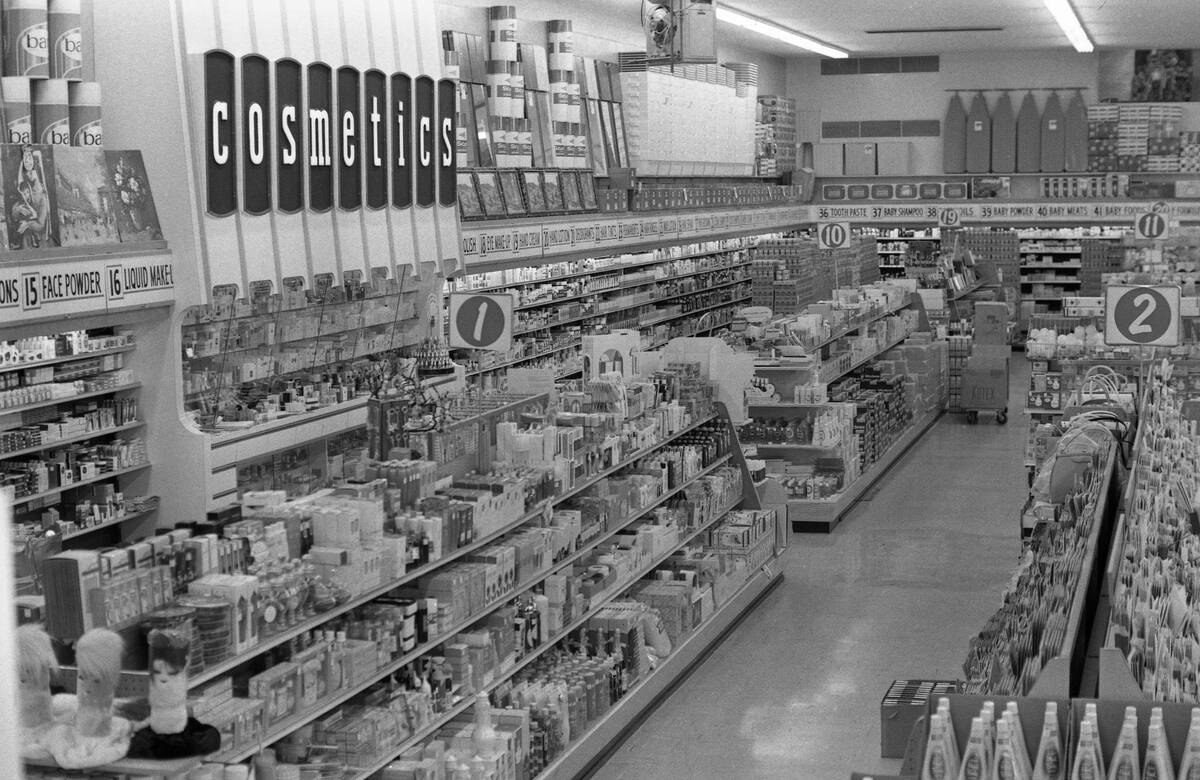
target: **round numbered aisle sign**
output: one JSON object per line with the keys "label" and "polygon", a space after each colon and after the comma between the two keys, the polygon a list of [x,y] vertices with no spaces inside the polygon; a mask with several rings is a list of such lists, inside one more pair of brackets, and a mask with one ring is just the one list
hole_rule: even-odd
{"label": "round numbered aisle sign", "polygon": [[954,208],[942,208],[938,215],[939,227],[958,227],[961,223],[961,216],[958,210]]}
{"label": "round numbered aisle sign", "polygon": [[851,236],[850,222],[825,222],[818,225],[818,249],[836,249],[843,248],[849,245]]}
{"label": "round numbered aisle sign", "polygon": [[511,348],[513,315],[513,297],[509,295],[486,295],[466,293],[451,293],[449,304],[450,329],[449,346],[453,347],[499,351],[507,351]]}
{"label": "round numbered aisle sign", "polygon": [[1179,344],[1180,321],[1180,287],[1172,285],[1141,286],[1111,284],[1106,289],[1106,320],[1104,338],[1106,344],[1121,346],[1175,346]]}
{"label": "round numbered aisle sign", "polygon": [[1168,216],[1165,212],[1155,211],[1150,211],[1138,215],[1135,221],[1135,238],[1139,239],[1156,240],[1166,238],[1169,230]]}

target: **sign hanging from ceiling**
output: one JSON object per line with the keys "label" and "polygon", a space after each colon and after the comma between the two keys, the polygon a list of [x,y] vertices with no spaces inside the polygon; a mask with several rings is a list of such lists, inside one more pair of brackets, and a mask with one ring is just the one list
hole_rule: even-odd
{"label": "sign hanging from ceiling", "polygon": [[[287,57],[272,63],[256,53],[238,57],[219,49],[206,52],[204,66],[206,131],[207,211],[214,216],[228,216],[239,209],[250,214],[262,214],[274,209],[290,214],[306,208],[322,213],[336,206],[343,211],[382,207],[409,208],[415,200],[418,207],[453,206],[456,201],[456,87],[452,80],[394,73],[388,76],[375,69],[363,71],[345,65],[335,70],[321,61],[304,65]],[[271,191],[278,191],[278,202],[274,204]]]}

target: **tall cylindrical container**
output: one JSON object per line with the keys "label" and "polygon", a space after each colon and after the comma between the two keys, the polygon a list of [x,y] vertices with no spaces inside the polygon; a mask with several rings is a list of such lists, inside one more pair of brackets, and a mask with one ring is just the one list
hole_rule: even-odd
{"label": "tall cylindrical container", "polygon": [[81,33],[81,0],[48,0],[49,68],[50,78],[61,78],[75,81],[83,79],[83,63],[84,45]]}
{"label": "tall cylindrical container", "polygon": [[95,82],[71,82],[68,87],[69,103],[69,119],[71,146],[90,146],[99,147],[103,145],[101,98],[100,84]]}
{"label": "tall cylindrical container", "polygon": [[47,78],[49,74],[49,56],[48,13],[47,0],[3,0],[1,7],[3,11],[3,40],[4,44],[3,71],[6,76],[24,76],[34,78]]}
{"label": "tall cylindrical container", "polygon": [[68,81],[61,79],[42,79],[31,81],[31,97],[34,143],[46,145],[71,145],[71,136],[69,118],[69,98]]}
{"label": "tall cylindrical container", "polygon": [[488,60],[487,65],[487,82],[490,94],[489,103],[489,113],[495,117],[512,117],[512,93],[507,60]]}
{"label": "tall cylindrical container", "polygon": [[22,144],[33,143],[30,92],[30,79],[23,77],[2,77],[0,81],[0,94],[4,103],[5,143]]}
{"label": "tall cylindrical container", "polygon": [[511,5],[498,5],[489,7],[489,59],[496,60],[517,61],[517,22],[516,7]]}

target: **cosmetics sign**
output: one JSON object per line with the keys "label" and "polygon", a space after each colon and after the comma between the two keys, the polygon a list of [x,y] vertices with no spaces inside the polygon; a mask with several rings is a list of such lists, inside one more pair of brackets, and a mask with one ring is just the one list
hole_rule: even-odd
{"label": "cosmetics sign", "polygon": [[1157,285],[1151,286],[1111,284],[1106,287],[1106,320],[1104,332],[1105,344],[1115,346],[1175,346],[1179,345],[1181,292],[1178,285]]}

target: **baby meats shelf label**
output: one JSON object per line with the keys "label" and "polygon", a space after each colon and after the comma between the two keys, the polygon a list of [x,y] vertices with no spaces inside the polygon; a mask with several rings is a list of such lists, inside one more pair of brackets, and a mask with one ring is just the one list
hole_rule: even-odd
{"label": "baby meats shelf label", "polygon": [[69,312],[76,314],[105,311],[111,305],[140,305],[170,302],[174,295],[174,273],[170,257],[161,255],[142,258],[128,258],[116,263],[102,259],[87,261],[44,262],[37,268],[4,268],[0,273],[0,320],[7,320],[22,313],[31,313],[38,316]]}

